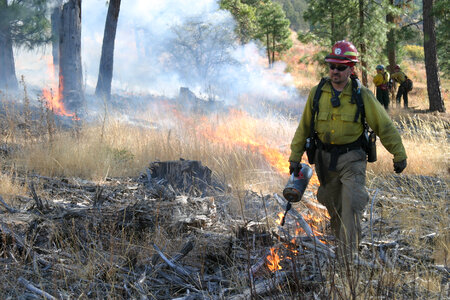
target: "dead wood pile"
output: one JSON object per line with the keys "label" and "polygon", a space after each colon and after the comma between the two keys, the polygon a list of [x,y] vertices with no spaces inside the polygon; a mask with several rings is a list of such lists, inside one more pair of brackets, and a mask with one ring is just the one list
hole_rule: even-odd
{"label": "dead wood pile", "polygon": [[[277,212],[284,211],[285,201],[276,195],[260,195],[247,191],[238,210],[233,208],[239,201],[226,191],[226,185],[216,180],[210,170],[197,161],[180,160],[167,162],[153,162],[139,178],[111,179],[101,184],[78,179],[52,178],[41,176],[15,177],[30,188],[30,197],[16,197],[14,207],[2,201],[0,228],[2,237],[0,241],[1,261],[5,268],[0,290],[3,295],[25,299],[38,296],[49,299],[62,299],[80,297],[100,299],[108,298],[133,299],[237,299],[291,297],[302,295],[306,298],[320,298],[327,295],[327,273],[334,264],[334,247],[330,245],[331,237],[316,237],[302,215],[324,208],[308,199],[302,204],[302,214],[295,210],[287,216],[286,226],[280,228],[270,220]],[[399,240],[384,241],[367,239],[364,244],[369,257],[378,250],[377,259],[381,256],[386,264],[408,268],[418,258],[410,257],[408,247]],[[383,262],[372,262],[365,267],[379,268]],[[436,272],[449,272],[444,267],[434,266]],[[304,234],[295,233],[300,226]],[[280,260],[277,265],[273,261],[277,256]],[[381,218],[373,216],[375,224]]]}

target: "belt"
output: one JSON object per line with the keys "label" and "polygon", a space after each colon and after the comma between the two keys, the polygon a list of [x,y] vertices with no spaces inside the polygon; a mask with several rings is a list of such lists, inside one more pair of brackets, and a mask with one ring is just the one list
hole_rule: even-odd
{"label": "belt", "polygon": [[351,143],[341,145],[331,144],[322,143],[319,139],[318,142],[318,149],[327,152],[331,154],[329,168],[328,166],[328,170],[332,171],[336,171],[338,157],[343,154],[347,153],[354,150],[358,150],[362,148],[362,140],[363,139],[359,138],[357,140]]}

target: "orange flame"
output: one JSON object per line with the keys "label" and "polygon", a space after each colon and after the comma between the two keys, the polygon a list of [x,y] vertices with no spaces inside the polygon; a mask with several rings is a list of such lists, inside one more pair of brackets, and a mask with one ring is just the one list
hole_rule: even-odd
{"label": "orange flame", "polygon": [[279,212],[277,216],[278,216],[278,220],[274,221],[277,223],[275,224],[281,225],[282,220],[284,216],[284,213],[283,212]]}
{"label": "orange flame", "polygon": [[63,78],[60,74],[58,83],[55,79],[55,68],[53,64],[51,58],[47,63],[48,69],[48,73],[50,73],[51,88],[45,88],[42,90],[43,96],[46,101],[46,105],[48,109],[52,110],[56,114],[62,116],[66,116],[76,118],[75,113],[68,112],[65,108],[63,101],[63,89],[64,91],[63,82]]}
{"label": "orange flame", "polygon": [[[308,223],[311,228],[314,235],[317,236],[323,236],[323,234],[320,230],[322,229],[319,227],[325,219],[327,214],[324,215],[326,216],[315,216],[311,214],[307,214],[309,215],[304,216],[305,221]],[[301,225],[297,223],[297,227],[295,231],[296,236],[297,235],[301,234],[306,232],[299,226]]]}
{"label": "orange flame", "polygon": [[289,169],[288,155],[275,147],[270,146],[269,143],[256,133],[261,126],[258,121],[247,114],[246,112],[238,110],[231,110],[227,118],[223,124],[214,124],[204,116],[196,119],[186,117],[180,112],[174,109],[173,112],[179,120],[183,121],[187,125],[197,128],[196,133],[213,142],[229,147],[237,146],[246,148],[253,152],[257,152],[261,154],[272,167],[278,172],[285,175]]}
{"label": "orange flame", "polygon": [[279,264],[281,260],[280,259],[279,255],[277,253],[278,250],[276,250],[273,248],[270,249],[271,255],[270,253],[267,257],[268,263],[267,265],[270,271],[272,271],[281,270],[282,268]]}
{"label": "orange flame", "polygon": [[[217,143],[226,147],[244,147],[252,151],[261,153],[274,169],[284,175],[289,169],[288,155],[275,147],[271,147],[269,143],[265,141],[263,137],[257,135],[258,130],[261,125],[258,121],[250,116],[245,112],[237,110],[232,110],[228,116],[221,116],[221,118],[226,118],[224,124],[214,124],[205,116],[197,118],[188,117],[174,107],[167,107],[171,109],[173,114],[187,127],[191,127],[195,129],[195,133],[212,142]],[[319,217],[308,215],[305,219],[310,225],[315,235],[319,236],[323,235],[320,231],[319,224],[328,216],[317,209],[313,213],[319,213]],[[275,271],[283,268],[279,265],[281,260],[277,249],[271,248],[271,254],[267,256],[267,265],[270,271]],[[319,185],[319,181],[315,173],[310,180],[310,185],[313,187]],[[279,212],[276,222],[279,226],[285,213]],[[297,235],[303,232],[299,224],[295,234]],[[292,248],[292,245],[296,245],[295,237],[287,247]],[[299,251],[295,249],[289,249],[291,254],[296,255]],[[302,161],[306,163],[306,154]]]}

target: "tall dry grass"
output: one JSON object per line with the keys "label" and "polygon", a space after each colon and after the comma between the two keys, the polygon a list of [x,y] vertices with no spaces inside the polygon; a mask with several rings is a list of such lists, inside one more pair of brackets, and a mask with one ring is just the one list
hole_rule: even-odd
{"label": "tall dry grass", "polygon": [[[141,126],[133,125],[121,116],[108,116],[105,122],[85,124],[76,130],[53,130],[51,136],[46,130],[31,140],[25,136],[12,117],[7,118],[8,129],[3,132],[3,142],[7,144],[18,144],[20,151],[16,151],[13,158],[3,162],[25,172],[34,172],[47,176],[56,176],[79,177],[97,181],[106,177],[125,176],[135,176],[144,171],[147,164],[156,160],[176,160],[180,158],[199,160],[212,169],[219,178],[241,187],[257,189],[280,188],[287,175],[287,159],[289,152],[289,144],[298,122],[273,114],[257,118],[239,111],[226,114],[212,114],[208,116],[189,115],[171,111],[153,113],[147,111],[140,116]],[[448,120],[424,117],[401,112],[390,111],[399,129],[400,129],[408,156],[408,167],[404,173],[413,174],[447,176],[449,168]],[[368,165],[369,171],[375,174],[389,173],[393,171],[392,155],[386,151],[378,140],[378,162]],[[269,149],[279,153],[280,165],[271,164],[264,154]]]}
{"label": "tall dry grass", "polygon": [[[25,173],[35,173],[46,176],[78,177],[95,181],[102,181],[105,177],[128,176],[138,176],[150,162],[158,160],[177,160],[181,158],[199,160],[205,165],[211,168],[218,177],[236,187],[260,189],[279,187],[285,179],[287,168],[280,172],[269,164],[263,154],[263,149],[272,149],[284,156],[283,163],[286,164],[289,137],[293,134],[294,126],[287,120],[268,115],[264,118],[254,118],[241,112],[226,114],[212,114],[208,116],[188,115],[178,112],[174,115],[174,111],[156,112],[149,110],[138,116],[141,124],[137,126],[131,123],[121,116],[108,116],[105,122],[81,124],[75,129],[66,130],[55,128],[51,132],[42,127],[44,131],[34,136],[31,140],[26,138],[15,125],[11,125],[3,137],[4,143],[16,145],[20,150],[3,162]],[[14,142],[10,141],[10,136],[14,136]]]}
{"label": "tall dry grass", "polygon": [[[328,74],[328,70],[313,60],[313,56],[321,50],[329,51],[329,49],[322,49],[318,46],[313,44],[304,44],[298,41],[296,33],[294,31],[291,35],[293,42],[293,47],[279,57],[287,64],[286,70],[293,76],[295,85],[303,94],[307,94],[312,87],[318,84],[322,76]],[[413,80],[414,84],[414,88],[409,94],[409,107],[419,110],[425,110],[429,109],[429,102],[426,81],[425,62],[415,61],[405,59],[400,65],[405,74]],[[447,110],[450,106],[450,78],[441,76],[440,80],[441,84],[441,94]],[[375,95],[376,89],[373,84],[373,77],[377,74],[375,69],[368,71],[368,87]],[[395,106],[394,103],[396,93],[392,96],[391,105]],[[356,66],[357,74],[362,74],[358,65]]]}
{"label": "tall dry grass", "polygon": [[[404,146],[408,157],[407,161],[408,165],[403,174],[439,176],[447,177],[449,175],[450,161],[450,145],[447,140],[448,139],[449,121],[444,119],[400,112],[396,114],[392,113],[396,127],[398,128],[402,136]],[[378,139],[377,146],[378,161],[368,165],[368,169],[376,174],[391,173],[393,169],[392,155],[384,148]]]}

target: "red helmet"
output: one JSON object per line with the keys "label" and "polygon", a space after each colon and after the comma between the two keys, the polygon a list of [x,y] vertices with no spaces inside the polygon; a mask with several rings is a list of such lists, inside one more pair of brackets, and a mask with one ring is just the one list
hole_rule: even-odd
{"label": "red helmet", "polygon": [[399,65],[395,65],[394,70],[400,70],[401,69]]}
{"label": "red helmet", "polygon": [[358,52],[355,46],[350,42],[343,40],[335,43],[330,54],[325,57],[325,61],[331,63],[349,64],[353,64],[358,62]]}

